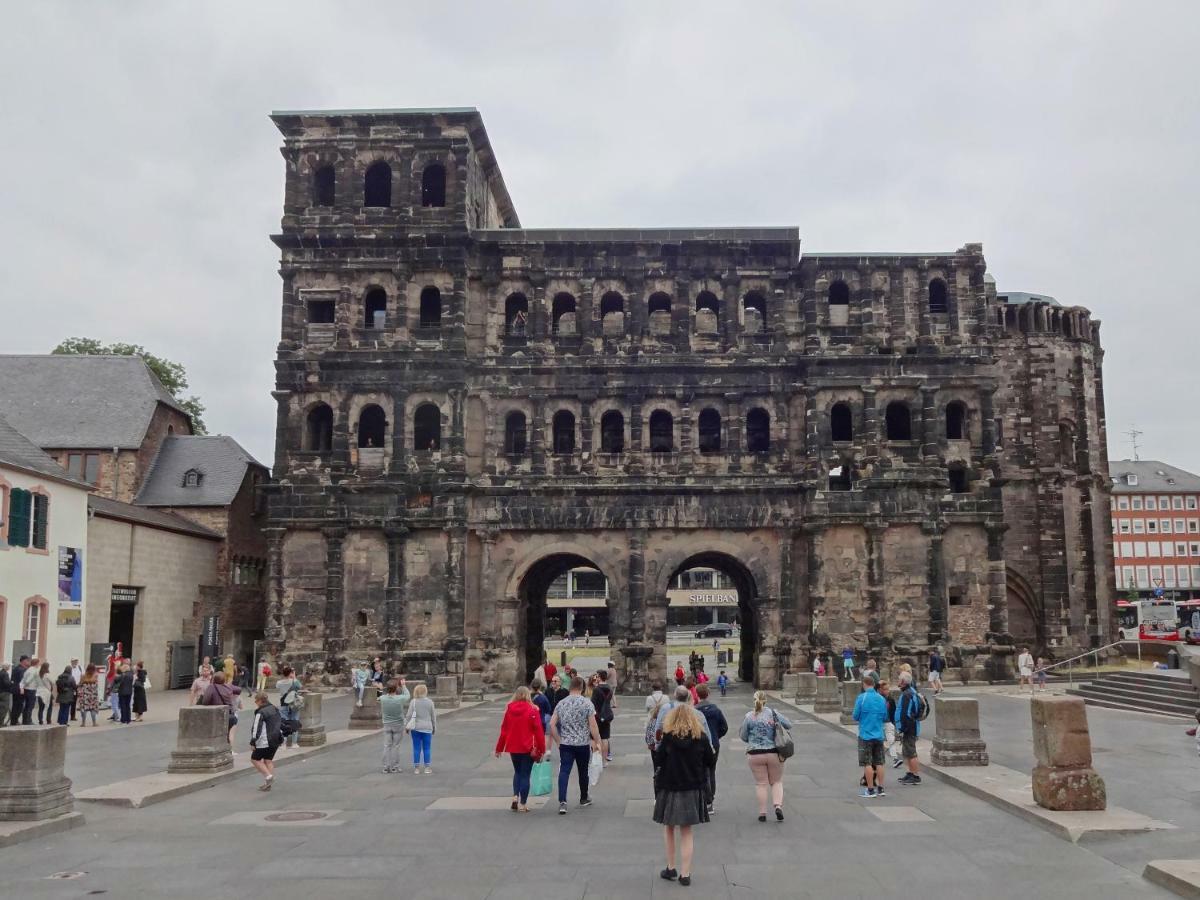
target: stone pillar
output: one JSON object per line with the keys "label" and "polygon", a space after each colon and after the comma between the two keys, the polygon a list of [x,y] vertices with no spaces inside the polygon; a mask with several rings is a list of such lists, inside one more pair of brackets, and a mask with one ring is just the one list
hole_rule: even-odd
{"label": "stone pillar", "polygon": [[1106,809],[1106,788],[1103,780],[1092,766],[1092,755],[1085,703],[1081,697],[1035,697],[1031,699],[1032,728],[1036,764],[1033,770],[1032,787],[1035,802],[1044,808],[1061,811],[1102,810]]}
{"label": "stone pillar", "polygon": [[229,719],[227,706],[188,706],[179,709],[177,744],[171,755],[167,772],[174,774],[214,773],[232,768],[233,760],[229,739]]}
{"label": "stone pillar", "polygon": [[978,701],[973,698],[949,698],[938,696],[934,698],[936,725],[931,758],[933,763],[940,766],[986,766],[989,761],[985,743],[981,738],[979,724]]}
{"label": "stone pillar", "polygon": [[406,626],[404,610],[405,556],[405,542],[408,531],[408,527],[393,524],[384,527],[384,532],[388,556],[388,575],[385,590],[385,632],[384,645],[389,654],[394,655],[404,648],[406,636]]}
{"label": "stone pillar", "polygon": [[851,682],[840,682],[840,724],[849,725],[855,724],[853,713],[858,697],[862,690],[862,683],[858,680]]}
{"label": "stone pillar", "polygon": [[880,454],[880,445],[881,437],[878,406],[877,389],[870,386],[863,386],[862,391],[862,400],[863,404],[861,424],[862,433],[860,439],[855,441],[863,447],[863,463],[868,466],[872,465],[878,461]]}
{"label": "stone pillar", "polygon": [[277,657],[282,650],[286,637],[286,633],[283,620],[283,543],[287,532],[284,528],[273,527],[264,530],[267,540],[267,555],[268,581],[266,591],[266,608],[264,636],[268,644],[268,651],[272,657]]}
{"label": "stone pillar", "polygon": [[345,645],[343,634],[344,602],[343,559],[343,543],[348,530],[343,526],[332,526],[323,529],[326,545],[326,600],[324,614],[324,650],[332,658],[343,652]]}
{"label": "stone pillar", "polygon": [[814,711],[818,713],[828,713],[839,712],[841,708],[841,700],[839,694],[839,679],[835,676],[818,676],[816,680],[816,690],[814,704]]}
{"label": "stone pillar", "polygon": [[868,556],[867,587],[866,591],[867,609],[867,643],[869,653],[878,653],[884,644],[886,615],[885,606],[886,598],[884,578],[883,539],[888,527],[881,522],[869,522],[866,526]]}
{"label": "stone pillar", "polygon": [[928,464],[938,458],[940,424],[936,404],[936,388],[930,387],[921,387],[922,415],[922,455]]}
{"label": "stone pillar", "polygon": [[462,677],[463,681],[462,696],[463,700],[481,701],[484,699],[483,692],[482,672],[465,672]]}
{"label": "stone pillar", "polygon": [[356,700],[351,712],[348,724],[348,730],[376,730],[382,728],[381,710],[378,699],[378,694],[373,684],[368,683],[363,693],[362,705],[360,707]]}
{"label": "stone pillar", "polygon": [[303,747],[320,746],[326,744],[326,730],[323,723],[322,702],[322,694],[315,692],[303,694],[303,707],[301,715],[301,725],[298,738],[299,745]]}
{"label": "stone pillar", "polygon": [[497,616],[499,597],[495,595],[496,588],[493,565],[497,532],[493,529],[484,529],[477,532],[481,545],[480,576],[479,582],[480,606],[479,636],[485,646],[495,646],[497,639]]}
{"label": "stone pillar", "polygon": [[465,641],[465,587],[464,580],[466,537],[466,529],[455,527],[448,530],[448,552],[446,570],[447,636],[450,643],[461,644]]}
{"label": "stone pillar", "polygon": [[799,686],[799,673],[784,673],[782,676],[782,685],[781,692],[784,697],[793,697],[798,694]]}
{"label": "stone pillar", "polygon": [[823,604],[823,594],[821,590],[823,583],[823,542],[826,525],[818,523],[806,523],[803,527],[807,537],[807,583],[808,605],[808,630],[814,653],[821,652],[815,637],[821,631],[820,618],[820,611]]}
{"label": "stone pillar", "polygon": [[545,423],[546,407],[544,399],[535,397],[533,405],[533,415],[529,425],[531,430],[529,438],[529,448],[531,456],[531,474],[545,474],[546,468],[547,446],[547,431]]}
{"label": "stone pillar", "polygon": [[407,400],[407,393],[399,393],[393,396],[392,413],[392,432],[391,436],[392,448],[389,471],[393,475],[398,475],[406,472],[407,462],[406,446],[407,420],[406,410]]}
{"label": "stone pillar", "polygon": [[1001,638],[1006,643],[1012,643],[1008,636],[1009,628],[1007,604],[1006,564],[1004,555],[1003,536],[1008,526],[1000,521],[989,521],[984,524],[987,532],[988,578],[989,641],[996,642]]}
{"label": "stone pillar", "polygon": [[929,621],[927,637],[929,644],[936,645],[947,638],[949,625],[948,619],[949,609],[944,573],[943,546],[944,531],[940,522],[924,522],[921,528],[928,537],[927,566],[927,580],[929,593],[927,597]]}
{"label": "stone pillar", "polygon": [[64,774],[67,727],[55,725],[0,728],[0,821],[38,821],[55,818],[72,812],[74,800],[71,790],[71,781]]}
{"label": "stone pillar", "polygon": [[809,672],[802,672],[797,674],[797,683],[796,698],[797,702],[811,702],[815,699],[817,690],[817,677],[815,673]]}
{"label": "stone pillar", "polygon": [[[633,640],[641,640],[653,643],[659,637],[650,633],[652,625],[647,621],[645,601],[645,560],[644,556],[647,536],[644,529],[632,529],[628,536],[629,551],[628,566],[628,619],[621,617],[620,627],[627,629],[626,638]],[[665,643],[665,633],[662,637]]]}
{"label": "stone pillar", "polygon": [[444,709],[451,708],[457,708],[460,704],[460,698],[458,692],[458,677],[454,675],[439,675],[436,679],[436,693],[433,699],[436,707]]}

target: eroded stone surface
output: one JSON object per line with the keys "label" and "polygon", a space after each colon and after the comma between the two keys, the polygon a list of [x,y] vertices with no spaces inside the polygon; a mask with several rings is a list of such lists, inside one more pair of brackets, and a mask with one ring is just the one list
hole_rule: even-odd
{"label": "eroded stone surface", "polygon": [[935,733],[932,744],[931,759],[935,765],[945,766],[988,765],[989,760],[985,744],[981,737],[979,722],[978,701],[974,698],[938,696],[934,698],[935,716]]}
{"label": "eroded stone surface", "polygon": [[1103,810],[1106,806],[1106,789],[1103,779],[1093,770],[1090,738],[1084,701],[1077,697],[1033,697],[1030,702],[1036,764],[1033,773],[1032,787],[1034,799],[1040,806],[1055,810]]}
{"label": "eroded stone surface", "polygon": [[70,813],[74,807],[70,780],[64,774],[67,727],[55,725],[0,728],[0,821],[37,821],[50,819]]}
{"label": "eroded stone surface", "polygon": [[842,704],[841,696],[839,690],[839,680],[833,676],[821,676],[816,678],[816,689],[814,707],[814,712],[821,713],[841,712]]}
{"label": "eroded stone surface", "polygon": [[223,706],[191,706],[179,708],[176,746],[171,755],[167,771],[174,774],[211,773],[233,768],[233,758],[229,740],[229,717],[227,707]]}

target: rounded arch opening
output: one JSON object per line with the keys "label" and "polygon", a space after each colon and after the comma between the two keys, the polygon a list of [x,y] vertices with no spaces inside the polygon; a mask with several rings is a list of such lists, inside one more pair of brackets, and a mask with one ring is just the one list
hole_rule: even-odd
{"label": "rounded arch opening", "polygon": [[446,203],[446,168],[440,163],[432,163],[424,168],[422,175],[422,206],[428,208],[444,207]]}
{"label": "rounded arch opening", "polygon": [[387,421],[383,410],[379,405],[371,404],[364,407],[359,416],[357,444],[359,448],[381,448],[385,446],[387,426]]}
{"label": "rounded arch opening", "polygon": [[[732,664],[740,681],[757,684],[758,674],[758,647],[757,588],[754,576],[744,564],[733,556],[721,551],[703,551],[686,558],[671,573],[668,583],[668,601],[673,604],[676,598],[671,594],[682,592],[680,604],[696,604],[690,597],[697,596],[702,604],[707,605],[705,579],[696,580],[694,575],[708,572],[718,576],[712,578],[711,605],[716,611],[713,621],[733,622],[738,628],[731,640],[715,638],[727,650],[733,642],[736,656]],[[676,659],[667,658],[668,671],[674,671]],[[673,617],[668,606],[668,629]],[[715,676],[706,659],[706,671]],[[730,616],[730,607],[736,607],[736,613]],[[736,593],[736,599],[729,598]]]}
{"label": "rounded arch opening", "polygon": [[568,551],[550,553],[532,563],[520,578],[517,589],[518,615],[516,634],[518,645],[518,683],[527,684],[546,656],[546,638],[562,638],[573,633],[577,644],[587,641],[589,646],[608,648],[610,631],[608,578],[597,564],[583,555]]}
{"label": "rounded arch opening", "polygon": [[364,179],[364,207],[373,208],[385,208],[391,206],[392,183],[392,171],[387,162],[380,160],[371,165],[366,171]]}

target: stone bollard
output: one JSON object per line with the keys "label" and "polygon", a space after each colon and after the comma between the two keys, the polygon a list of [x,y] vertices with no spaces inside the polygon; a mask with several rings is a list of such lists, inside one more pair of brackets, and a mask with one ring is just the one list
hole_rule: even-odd
{"label": "stone bollard", "polygon": [[382,728],[381,709],[378,700],[378,694],[373,684],[368,684],[364,692],[362,707],[358,706],[356,701],[352,709],[348,725],[348,730],[377,730]]}
{"label": "stone bollard", "polygon": [[55,818],[72,812],[74,800],[71,790],[71,781],[64,774],[67,727],[55,725],[0,728],[0,821],[40,821]]}
{"label": "stone bollard", "polygon": [[786,698],[791,698],[797,695],[799,673],[784,673],[782,676],[782,684],[781,693]]}
{"label": "stone bollard", "polygon": [[988,765],[989,760],[985,744],[981,738],[979,724],[978,701],[973,698],[947,698],[939,696],[934,698],[934,709],[936,718],[931,757],[933,763],[940,766],[981,766]]}
{"label": "stone bollard", "polygon": [[806,673],[798,673],[797,680],[796,700],[801,703],[813,701],[816,695],[817,687],[817,677],[815,673],[808,672]]}
{"label": "stone bollard", "polygon": [[841,702],[839,694],[839,680],[834,676],[818,676],[816,680],[816,689],[814,707],[815,713],[828,713],[839,712],[841,708]]}
{"label": "stone bollard", "polygon": [[458,693],[458,678],[454,675],[444,675],[436,677],[436,693],[434,697],[435,706],[440,709],[457,708],[460,704],[460,699]]}
{"label": "stone bollard", "polygon": [[840,686],[841,696],[840,715],[839,722],[844,725],[851,725],[855,724],[853,713],[858,697],[862,690],[862,682],[855,681],[853,682],[841,682]]}
{"label": "stone bollard", "polygon": [[314,692],[303,695],[303,707],[301,715],[301,724],[298,740],[299,745],[304,747],[320,746],[326,744],[326,730],[323,723],[322,702],[322,694]]}
{"label": "stone bollard", "polygon": [[1038,805],[1048,809],[1062,811],[1103,810],[1107,807],[1105,782],[1092,767],[1092,756],[1085,704],[1081,697],[1032,697],[1031,711],[1034,748],[1036,761],[1032,780],[1033,798]]}
{"label": "stone bollard", "polygon": [[233,758],[228,738],[229,730],[228,707],[223,706],[191,706],[179,708],[177,744],[171,755],[167,771],[172,774],[209,774],[232,768]]}
{"label": "stone bollard", "polygon": [[483,701],[483,693],[482,673],[474,672],[463,673],[463,680],[462,697],[464,700]]}

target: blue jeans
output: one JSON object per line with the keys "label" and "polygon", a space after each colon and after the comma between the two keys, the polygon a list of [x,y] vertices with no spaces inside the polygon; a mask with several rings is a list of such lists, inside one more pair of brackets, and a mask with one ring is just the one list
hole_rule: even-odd
{"label": "blue jeans", "polygon": [[[299,726],[301,722],[300,711],[282,704],[279,708],[281,719],[293,721]],[[298,745],[299,734],[298,730],[286,738],[286,746],[291,747]]]}
{"label": "blue jeans", "polygon": [[524,753],[514,753],[510,755],[514,771],[513,782],[513,794],[519,797],[519,801],[522,806],[527,803],[531,784],[531,772],[533,765],[533,759],[532,754]]}
{"label": "blue jeans", "polygon": [[579,746],[559,744],[560,766],[558,781],[559,803],[565,803],[567,799],[567,793],[572,765],[577,769],[581,802],[587,799],[589,790],[588,769],[591,752],[591,746],[587,744]]}
{"label": "blue jeans", "polygon": [[421,760],[423,756],[425,767],[430,765],[431,756],[432,732],[412,731],[411,735],[413,754],[413,763],[414,767],[421,765]]}
{"label": "blue jeans", "polygon": [[69,720],[69,715],[72,708],[72,704],[65,704],[59,703],[58,718],[57,720],[59,725],[67,725]]}

